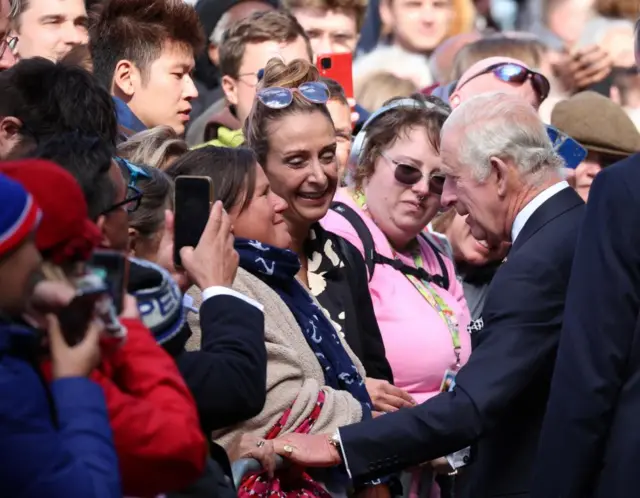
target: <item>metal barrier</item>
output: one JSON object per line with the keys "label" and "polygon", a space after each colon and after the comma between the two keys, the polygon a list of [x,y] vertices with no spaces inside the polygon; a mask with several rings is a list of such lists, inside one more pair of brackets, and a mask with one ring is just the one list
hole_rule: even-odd
{"label": "metal barrier", "polygon": [[[231,467],[235,489],[238,490],[242,481],[247,475],[261,471],[262,469],[261,463],[257,460],[252,458],[244,458],[236,461],[232,463]],[[282,457],[276,454],[276,470],[279,470],[283,468],[287,465],[287,461]]]}

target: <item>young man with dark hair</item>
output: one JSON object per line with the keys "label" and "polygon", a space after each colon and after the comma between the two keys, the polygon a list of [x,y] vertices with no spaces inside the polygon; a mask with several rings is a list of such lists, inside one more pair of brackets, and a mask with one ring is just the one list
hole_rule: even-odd
{"label": "young man with dark hair", "polygon": [[107,0],[102,4],[97,6],[91,16],[90,33],[90,45],[94,67],[94,74],[103,85],[108,88],[116,103],[122,139],[145,129],[161,125],[171,126],[178,134],[183,134],[191,109],[191,101],[197,97],[198,93],[191,76],[195,63],[195,55],[204,47],[204,39],[195,9],[183,2],[175,0]]}
{"label": "young man with dark hair", "polygon": [[255,13],[233,25],[224,35],[219,50],[219,66],[222,77],[222,86],[228,107],[211,119],[205,131],[205,138],[210,145],[225,146],[240,146],[244,140],[241,128],[252,107],[258,82],[258,73],[272,57],[279,57],[286,63],[298,58],[312,62],[312,50],[307,37],[299,23],[290,14],[280,11],[268,11]]}
{"label": "young man with dark hair", "polygon": [[58,134],[80,130],[84,133],[97,136],[111,147],[115,147],[117,124],[114,103],[106,90],[87,72],[81,68],[52,62],[41,58],[34,58],[21,61],[10,69],[0,73],[0,159],[8,159],[21,155],[34,148],[36,144]]}
{"label": "young man with dark hair", "polygon": [[355,52],[367,7],[367,0],[283,0],[283,6],[291,12],[302,26],[309,38],[315,54]]}
{"label": "young man with dark hair", "polygon": [[18,37],[17,52],[20,58],[43,57],[56,61],[68,53],[73,47],[86,44],[88,40],[87,24],[88,20],[84,0],[11,0],[11,19],[13,28]]}

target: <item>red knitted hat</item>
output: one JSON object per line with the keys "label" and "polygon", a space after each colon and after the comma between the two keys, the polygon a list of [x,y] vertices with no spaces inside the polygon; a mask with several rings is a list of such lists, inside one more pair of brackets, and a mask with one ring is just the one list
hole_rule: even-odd
{"label": "red knitted hat", "polygon": [[76,260],[87,260],[101,241],[101,233],[97,226],[89,219],[87,205],[82,190],[73,176],[61,167],[51,162],[37,159],[26,159],[24,160],[0,163],[0,172],[20,183],[32,195],[42,212],[42,219],[36,233],[36,245],[41,252],[45,252],[52,262],[59,264]]}

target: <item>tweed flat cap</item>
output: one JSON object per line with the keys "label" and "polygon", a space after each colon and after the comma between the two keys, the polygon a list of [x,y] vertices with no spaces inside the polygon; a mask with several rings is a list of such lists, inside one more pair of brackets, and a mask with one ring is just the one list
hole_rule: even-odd
{"label": "tweed flat cap", "polygon": [[640,150],[640,134],[622,107],[612,101],[608,98],[595,92],[585,91],[576,94],[566,100],[559,102],[554,108],[551,115],[551,124],[576,140],[589,151],[598,152],[615,156],[626,157]]}

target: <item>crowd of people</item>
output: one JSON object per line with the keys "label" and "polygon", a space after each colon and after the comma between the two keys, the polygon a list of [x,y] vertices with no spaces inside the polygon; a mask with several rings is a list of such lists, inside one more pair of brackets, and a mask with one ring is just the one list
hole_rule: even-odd
{"label": "crowd of people", "polygon": [[[640,78],[637,68],[636,4],[615,0],[0,0],[0,495],[15,498],[405,497],[410,498],[633,498],[640,441],[632,427],[639,410],[640,300],[640,199],[633,185],[640,185]],[[212,186],[210,213],[177,213],[177,186],[183,178],[198,178]],[[322,75],[321,55],[350,54],[354,90]],[[193,246],[180,247],[175,233],[204,226]]]}

